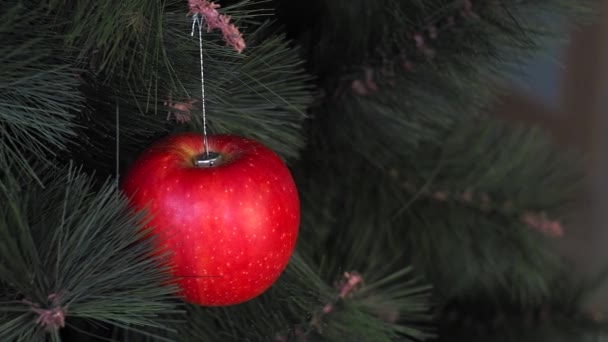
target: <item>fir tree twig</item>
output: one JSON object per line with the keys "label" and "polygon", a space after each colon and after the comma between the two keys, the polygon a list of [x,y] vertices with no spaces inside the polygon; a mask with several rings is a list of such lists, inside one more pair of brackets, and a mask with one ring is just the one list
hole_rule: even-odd
{"label": "fir tree twig", "polygon": [[4,185],[0,184],[0,200],[7,205],[0,208],[0,305],[0,311],[4,316],[0,324],[0,336],[3,341],[30,340],[42,337],[45,332],[55,334],[72,319],[82,318],[104,324],[123,326],[168,328],[158,317],[162,313],[177,312],[168,270],[162,264],[162,259],[154,254],[154,244],[145,234],[142,218],[134,214],[127,206],[127,201],[110,181],[95,192],[91,180],[76,169],[65,169],[48,174],[44,181],[47,186],[44,190],[31,186],[20,189],[20,184],[10,180]]}

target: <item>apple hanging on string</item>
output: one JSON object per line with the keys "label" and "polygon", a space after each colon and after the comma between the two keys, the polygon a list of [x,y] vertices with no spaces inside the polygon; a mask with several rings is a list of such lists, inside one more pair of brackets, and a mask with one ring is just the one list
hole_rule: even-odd
{"label": "apple hanging on string", "polygon": [[155,235],[159,251],[169,251],[169,263],[184,300],[204,306],[223,306],[241,303],[260,295],[275,282],[287,265],[295,247],[300,221],[300,204],[295,183],[287,167],[275,153],[256,141],[232,135],[208,135],[208,153],[204,152],[203,135],[194,133],[187,133],[167,137],[152,145],[135,161],[122,180],[122,188],[136,210],[148,210],[151,233]]}

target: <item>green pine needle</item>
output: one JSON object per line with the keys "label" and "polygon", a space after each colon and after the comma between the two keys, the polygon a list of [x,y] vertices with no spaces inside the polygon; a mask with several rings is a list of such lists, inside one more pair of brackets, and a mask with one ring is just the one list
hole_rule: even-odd
{"label": "green pine needle", "polygon": [[367,279],[365,273],[363,276],[365,283],[360,289],[355,289],[351,295],[338,304],[334,314],[330,313],[326,318],[326,322],[320,335],[327,341],[333,341],[341,339],[355,340],[359,339],[381,341],[393,341],[397,339],[408,341],[425,341],[436,337],[431,329],[425,327],[431,320],[430,308],[431,288],[426,285],[422,285],[412,277],[412,268],[405,268],[378,279]]}
{"label": "green pine needle", "polygon": [[0,324],[1,341],[10,341],[28,336],[42,336],[44,332],[42,325],[35,323],[38,315],[31,310],[36,305],[43,309],[61,309],[68,325],[72,319],[82,318],[110,325],[162,328],[166,326],[159,317],[160,313],[176,312],[172,294],[176,290],[168,285],[170,278],[166,269],[160,266],[160,259],[152,256],[153,242],[145,238],[141,218],[128,209],[127,202],[112,183],[106,183],[96,191],[90,179],[75,169],[55,171],[44,179],[45,190],[32,186],[21,189],[14,181],[0,187],[0,199],[5,205],[0,210],[0,281],[2,285],[0,309],[4,316]]}
{"label": "green pine needle", "polygon": [[[306,109],[312,101],[310,77],[305,74],[302,60],[298,56],[298,51],[290,47],[284,35],[275,35],[269,24],[256,25],[255,30],[246,33],[245,38],[248,46],[240,56],[209,33],[203,36],[205,67],[206,104],[208,124],[212,133],[230,133],[251,137],[265,144],[284,157],[289,158],[297,157],[304,144],[304,139],[301,132],[302,123],[306,117]],[[189,98],[199,101],[192,113],[194,118],[188,128],[202,131],[201,90],[201,83],[198,36],[193,38],[189,36],[190,22],[184,21],[182,16],[167,14],[165,24],[165,50],[170,67],[162,78],[163,83],[172,93],[174,101],[184,101]]]}
{"label": "green pine needle", "polygon": [[[130,44],[120,42],[121,36],[108,34],[106,45],[96,49],[90,70],[85,88],[89,106],[83,113],[80,122],[87,128],[80,130],[80,145],[71,149],[77,151],[78,159],[90,165],[96,165],[106,173],[113,169],[116,157],[114,150],[106,147],[116,143],[115,105],[119,106],[120,118],[121,163],[126,166],[143,148],[168,131],[191,130],[202,131],[201,88],[198,33],[191,37],[192,19],[187,14],[187,2],[168,1],[162,6],[153,10],[148,7],[132,13],[145,23],[137,33],[130,27],[120,27],[125,21],[112,22],[112,30],[128,31]],[[312,100],[312,85],[304,70],[303,62],[283,34],[278,33],[267,20],[269,11],[253,7],[263,5],[264,1],[239,1],[220,10],[232,16],[233,21],[243,32],[248,47],[239,55],[230,47],[226,46],[218,32],[203,32],[207,116],[210,132],[238,134],[259,140],[285,158],[293,159],[299,155],[305,140],[301,131],[307,108]],[[76,26],[81,30],[93,30],[83,23],[93,19],[78,16],[79,11],[69,8],[65,14],[74,17],[74,23],[84,21],[66,28],[68,36],[79,37],[70,43],[76,44],[88,35],[70,33]],[[176,121],[171,103],[185,103],[196,100],[185,124]],[[100,34],[101,28],[96,28],[92,35]],[[108,50],[110,45],[123,48]],[[83,48],[80,52],[85,53],[88,48]],[[97,76],[95,80],[88,79]]]}
{"label": "green pine needle", "polygon": [[[502,1],[498,3],[471,0],[474,16],[466,18],[462,15],[465,1],[440,0],[412,1],[383,0],[374,2],[337,0],[330,3],[317,13],[309,15],[319,17],[320,23],[305,34],[304,51],[309,51],[314,73],[327,94],[322,104],[312,114],[317,117],[311,153],[326,154],[324,146],[345,146],[367,158],[372,163],[384,163],[403,158],[417,159],[410,151],[424,140],[440,140],[446,132],[461,119],[474,120],[497,93],[498,86],[518,78],[523,63],[546,46],[548,40],[555,40],[564,29],[583,18],[590,5],[585,1],[575,3],[558,0],[534,1]],[[425,46],[433,51],[430,58],[417,46],[414,37],[418,33],[422,38]],[[430,27],[435,27],[438,31],[436,39],[429,37]],[[411,62],[411,71],[404,66],[406,61]],[[560,21],[566,14],[571,21]],[[364,96],[358,89],[365,86]],[[353,82],[360,82],[357,88]]]}
{"label": "green pine needle", "polygon": [[75,114],[82,106],[82,97],[78,88],[81,82],[78,76],[78,71],[65,56],[57,57],[59,39],[52,32],[56,26],[46,21],[37,19],[38,12],[29,9],[17,2],[8,1],[0,4],[0,38],[3,43],[0,47],[0,161],[5,160],[1,167],[7,169],[9,160],[17,174],[26,173],[36,180],[40,182],[38,171],[33,167],[33,163],[42,163],[49,167],[57,156],[75,136]]}

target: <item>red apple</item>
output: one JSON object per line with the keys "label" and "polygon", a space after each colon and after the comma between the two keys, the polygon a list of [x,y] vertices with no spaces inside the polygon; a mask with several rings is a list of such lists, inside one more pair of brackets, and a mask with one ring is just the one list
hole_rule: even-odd
{"label": "red apple", "polygon": [[207,306],[222,306],[240,303],[260,295],[275,282],[287,265],[294,249],[299,229],[300,209],[297,189],[288,168],[275,153],[258,142],[232,135],[213,135],[208,137],[209,151],[219,154],[219,158],[213,166],[197,166],[196,160],[204,154],[202,134],[187,133],[167,137],[148,148],[134,163],[123,179],[122,188],[135,208],[148,210],[152,235],[156,235],[160,249],[168,249],[171,255],[169,261],[185,301]]}

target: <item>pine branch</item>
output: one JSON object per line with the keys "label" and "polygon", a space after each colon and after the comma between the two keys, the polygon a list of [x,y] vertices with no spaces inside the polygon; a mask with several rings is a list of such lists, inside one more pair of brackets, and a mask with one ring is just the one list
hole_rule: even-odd
{"label": "pine branch", "polygon": [[[184,339],[214,341],[265,340],[286,341],[298,341],[309,340],[328,341],[369,338],[376,340],[392,340],[396,339],[422,341],[433,336],[424,324],[429,322],[429,288],[412,278],[411,269],[406,268],[382,277],[363,282],[364,278],[354,273],[336,283],[335,289],[326,284],[311,267],[296,254],[286,271],[276,284],[261,296],[238,306],[207,308],[189,305],[185,316],[173,316],[177,334],[165,334],[168,338],[178,340]],[[116,335],[122,340],[132,341],[136,336],[130,332],[121,331]],[[152,341],[155,339],[138,339],[137,341]]]}
{"label": "pine branch", "polygon": [[336,283],[339,292],[336,301],[326,304],[322,309],[315,312],[306,333],[317,340],[332,341],[343,339],[348,340],[367,339],[392,341],[398,339],[409,341],[425,341],[435,336],[429,330],[424,328],[424,323],[430,321],[429,308],[430,287],[419,285],[416,280],[411,278],[411,269],[406,268],[366,284],[365,278],[357,272],[346,272],[343,279]]}
{"label": "pine branch", "polygon": [[[408,209],[409,204],[414,201],[426,200],[438,203],[445,203],[451,205],[457,205],[474,210],[488,215],[499,214],[507,217],[516,216],[520,217],[521,222],[534,229],[548,236],[555,237],[562,237],[564,234],[563,224],[558,220],[553,220],[547,216],[547,212],[534,212],[526,210],[523,208],[515,208],[512,202],[508,200],[504,202],[497,201],[486,193],[475,193],[469,189],[460,193],[440,188],[436,189],[432,189],[429,183],[419,188],[407,179],[402,179],[397,169],[394,169],[389,172],[391,177],[400,183],[404,190],[408,192],[413,198],[408,205],[403,205],[403,210]],[[400,210],[396,215],[401,214]]]}
{"label": "pine branch", "polygon": [[[186,305],[187,312],[183,315],[173,315],[169,316],[174,322],[175,333],[161,332],[167,337],[173,340],[235,341],[250,340],[273,340],[295,325],[303,323],[319,303],[330,301],[332,297],[332,290],[322,281],[311,267],[296,253],[280,279],[266,292],[257,298],[236,306],[224,307],[203,307],[192,305]],[[132,341],[136,336],[126,331],[117,331],[117,336],[122,340]],[[144,339],[149,342],[155,339]]]}
{"label": "pine branch", "polygon": [[[520,215],[502,216],[454,201],[437,201],[419,194],[447,191],[451,194],[462,194],[467,191],[486,195],[500,203],[511,202],[519,212],[546,210],[552,216],[566,207],[577,193],[580,182],[580,159],[559,156],[539,131],[509,128],[483,116],[480,111],[495,92],[494,85],[516,75],[518,65],[541,46],[539,40],[557,32],[556,23],[537,20],[536,11],[542,5],[575,18],[588,4],[555,1],[535,2],[488,2],[436,1],[364,3],[359,6],[334,1],[330,5],[310,8],[319,11],[320,22],[313,22],[301,42],[311,49],[312,70],[319,78],[319,84],[326,89],[326,96],[314,109],[313,138],[299,175],[312,230],[303,232],[307,249],[320,261],[324,257],[313,248],[320,245],[339,250],[344,261],[353,249],[355,258],[367,259],[370,265],[382,265],[376,259],[399,258],[412,260],[416,269],[434,284],[440,305],[457,299],[466,304],[480,302],[497,311],[503,306],[532,307],[548,300],[554,281],[562,266],[536,231],[531,231]],[[414,193],[388,177],[390,169],[395,169],[415,184]],[[347,92],[336,93],[343,83]],[[551,25],[541,30],[540,22]]]}
{"label": "pine branch", "polygon": [[[412,260],[415,269],[433,284],[440,303],[459,300],[487,301],[488,305],[530,307],[546,300],[556,275],[562,271],[562,265],[546,244],[541,233],[531,228],[526,214],[545,211],[551,217],[567,226],[572,202],[579,193],[582,179],[581,160],[572,154],[558,153],[545,134],[537,129],[511,127],[495,119],[481,119],[474,122],[467,121],[456,127],[439,142],[431,141],[407,152],[413,157],[398,164],[369,163],[366,159],[357,159],[345,149],[328,152],[333,156],[331,167],[316,162],[314,168],[308,168],[308,182],[300,184],[305,212],[311,213],[305,226],[315,227],[301,234],[302,242],[314,257],[323,260],[324,254],[316,252],[315,246],[322,245],[339,252],[340,257],[324,261],[330,269],[337,267],[353,268],[347,261],[367,265],[372,269],[386,267],[386,258]],[[472,194],[486,194],[477,199]],[[471,200],[463,198],[468,192]],[[305,160],[303,166],[313,162]]]}
{"label": "pine branch", "polygon": [[[305,116],[305,111],[311,100],[311,87],[308,83],[309,77],[304,74],[302,62],[298,57],[296,51],[289,47],[284,37],[274,34],[268,24],[263,24],[246,36],[249,46],[240,56],[221,45],[217,45],[210,35],[205,35],[203,39],[205,56],[206,94],[208,114],[211,129],[216,132],[229,132],[252,137],[265,143],[283,156],[295,157],[303,144],[300,128]],[[196,100],[192,123],[200,127],[201,120],[200,91],[201,85],[198,55],[198,43],[193,39],[185,39],[184,33],[189,27],[189,23],[176,16],[168,16],[166,27],[175,27],[183,29],[170,29],[166,31],[167,56],[174,67],[177,83],[167,84],[173,94],[167,94],[180,101]],[[174,78],[166,77],[166,82]]]}
{"label": "pine branch", "polygon": [[[117,67],[111,78],[104,83],[99,82],[92,73],[87,74],[86,93],[90,107],[82,114],[81,123],[88,128],[79,131],[82,140],[73,149],[78,159],[90,165],[97,165],[108,174],[114,173],[115,151],[106,147],[116,145],[116,106],[120,113],[121,164],[125,167],[141,149],[155,139],[173,130],[200,130],[202,125],[200,66],[198,37],[191,37],[192,20],[186,16],[187,7],[171,3],[153,25],[147,27],[147,40],[131,50],[129,60]],[[248,136],[261,141],[286,158],[297,156],[304,142],[300,131],[307,107],[312,100],[309,79],[303,72],[302,62],[283,36],[273,34],[269,24],[260,23],[261,16],[267,12],[248,8],[257,2],[243,1],[221,9],[233,16],[238,26],[246,22],[250,27],[244,27],[248,47],[241,55],[227,47],[216,32],[203,33],[205,68],[206,100],[210,130],[214,132],[227,132]]]}
{"label": "pine branch", "polygon": [[[567,13],[571,21],[578,19],[589,6],[585,1],[575,3],[549,0],[541,2],[426,1],[422,2],[391,1],[387,0],[357,6],[334,1],[319,13],[322,22],[312,26],[303,44],[312,50],[311,58],[315,74],[326,95],[313,110],[313,116],[320,118],[315,126],[312,152],[327,145],[353,146],[353,150],[374,162],[413,157],[408,152],[426,138],[438,140],[460,120],[476,117],[498,91],[496,85],[516,78],[523,62],[544,46],[543,39],[554,36],[563,29],[562,22],[554,18],[540,20],[536,14],[546,7],[558,16]],[[324,127],[342,127],[338,132],[323,131]],[[348,36],[356,39],[343,39]]]}
{"label": "pine branch", "polygon": [[95,71],[107,75],[111,75],[131,60],[136,52],[149,44],[151,38],[148,34],[152,28],[159,23],[158,19],[162,15],[164,6],[171,1],[149,1],[145,0],[127,1],[108,0],[104,1],[81,1],[75,2],[64,0],[51,0],[48,5],[49,13],[55,17],[60,22],[68,18],[63,29],[65,33],[64,39],[65,45],[77,60],[84,61]]}
{"label": "pine branch", "polygon": [[[572,210],[571,203],[580,193],[582,186],[584,158],[573,151],[558,150],[546,132],[540,129],[509,125],[498,120],[488,118],[463,122],[445,135],[442,142],[431,141],[427,144],[423,144],[409,152],[416,156],[413,161],[404,161],[400,166],[392,167],[388,173],[397,180],[401,188],[410,193],[413,199],[431,199],[440,202],[456,202],[477,208],[482,212],[506,214],[521,217],[536,211],[554,213]],[[430,155],[435,157],[423,159],[424,155]],[[558,220],[564,217],[554,217]]]}
{"label": "pine branch", "polygon": [[[249,46],[242,55],[238,55],[204,36],[206,95],[209,125],[213,132],[229,132],[252,137],[261,141],[285,157],[296,157],[303,145],[303,138],[300,132],[306,109],[312,100],[310,78],[304,74],[302,62],[297,55],[297,51],[289,47],[284,37],[279,35],[274,35],[268,24],[263,24],[246,36]],[[189,129],[200,129],[202,121],[201,100],[201,85],[198,54],[198,43],[193,39],[185,39],[184,32],[189,23],[184,23],[180,17],[170,16],[166,27],[181,27],[185,30],[167,30],[167,56],[175,67],[176,83],[166,85],[173,93],[165,95],[183,102],[196,100]]]}
{"label": "pine branch", "polygon": [[32,185],[21,189],[21,184],[10,181],[1,186],[0,196],[6,205],[0,208],[0,261],[0,311],[4,314],[0,326],[1,339],[7,341],[23,339],[32,340],[41,338],[45,332],[55,334],[73,319],[81,318],[108,325],[167,328],[158,317],[160,313],[177,312],[171,299],[174,288],[163,284],[169,284],[168,271],[160,266],[161,259],[152,255],[153,242],[144,238],[141,218],[134,215],[127,207],[126,199],[118,193],[114,184],[106,183],[96,193],[89,178],[74,169],[51,172],[44,182],[47,186],[44,190]]}
{"label": "pine branch", "polygon": [[52,32],[56,26],[39,17],[40,12],[27,7],[18,2],[6,1],[0,4],[0,38],[3,42],[0,51],[0,161],[3,169],[13,168],[16,174],[25,173],[40,182],[39,175],[33,164],[50,166],[56,157],[75,137],[75,114],[82,106],[83,98],[78,89],[81,83],[78,77],[78,70],[64,57],[57,57],[57,45],[60,41]]}
{"label": "pine branch", "polygon": [[[214,308],[191,308],[192,319],[188,322],[190,329],[183,332],[193,340],[225,341],[229,340],[236,341],[245,339],[254,340],[273,340],[293,325],[301,323],[314,308],[316,304],[330,299],[331,291],[322,281],[311,267],[296,253],[292,258],[288,267],[276,284],[259,297],[236,307]],[[265,313],[260,314],[261,310]]]}
{"label": "pine branch", "polygon": [[[276,292],[263,296],[258,303],[252,303],[251,311],[244,317],[245,321],[225,327],[220,331],[239,330],[254,318],[260,307],[269,308],[276,300],[280,305],[270,311],[274,327],[271,334],[260,334],[255,339],[267,339],[273,336],[279,341],[287,341],[307,339],[332,341],[338,339],[359,339],[368,336],[378,340],[382,338],[412,337],[418,340],[424,340],[432,335],[415,325],[428,320],[428,287],[422,286],[412,280],[409,269],[405,269],[384,278],[362,285],[351,281],[355,278],[363,280],[359,275],[351,274],[343,281],[337,284],[337,293],[331,299],[331,290],[311,273],[302,278],[303,274],[295,278],[293,273],[276,285]],[[295,299],[294,295],[305,293],[313,294],[318,291],[324,295],[313,298],[301,298],[292,305],[287,304]],[[232,316],[225,311],[223,315],[217,316],[215,322],[225,322],[229,316],[231,321],[238,320],[241,313]],[[255,327],[272,325],[269,321],[265,323],[256,321]],[[312,317],[306,321],[297,321],[307,316],[312,312]],[[282,288],[287,286],[293,293],[288,295]],[[202,335],[212,340],[217,339],[211,335]],[[251,339],[251,326],[249,325],[248,333]],[[327,303],[319,306],[318,302]],[[296,268],[299,262],[296,258]],[[282,322],[277,327],[276,322]],[[241,335],[232,335],[236,338]]]}

